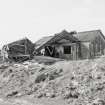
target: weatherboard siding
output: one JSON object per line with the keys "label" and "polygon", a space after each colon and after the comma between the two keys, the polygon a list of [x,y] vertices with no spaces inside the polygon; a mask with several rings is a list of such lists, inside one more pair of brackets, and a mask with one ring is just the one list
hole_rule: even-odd
{"label": "weatherboard siding", "polygon": [[101,36],[96,37],[93,41],[85,42],[81,42],[81,58],[84,59],[88,59],[92,58],[103,55],[105,54],[105,42]]}

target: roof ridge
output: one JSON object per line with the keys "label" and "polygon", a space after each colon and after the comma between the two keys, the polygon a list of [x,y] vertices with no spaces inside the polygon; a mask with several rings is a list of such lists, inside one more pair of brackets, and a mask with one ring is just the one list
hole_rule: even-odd
{"label": "roof ridge", "polygon": [[32,42],[33,43],[29,38],[25,36],[26,37],[20,38],[18,39],[10,42],[5,45],[7,45],[17,42],[24,40],[28,40]]}
{"label": "roof ridge", "polygon": [[98,29],[96,30],[84,31],[77,32],[77,34],[80,33],[91,32],[97,31],[101,31],[101,29]]}
{"label": "roof ridge", "polygon": [[52,36],[44,36],[40,39],[48,37],[54,37]]}

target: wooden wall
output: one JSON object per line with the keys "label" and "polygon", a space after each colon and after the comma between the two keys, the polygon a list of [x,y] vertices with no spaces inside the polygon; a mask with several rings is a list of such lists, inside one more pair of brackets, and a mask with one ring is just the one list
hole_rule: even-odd
{"label": "wooden wall", "polygon": [[[67,43],[65,44],[55,45],[55,48],[60,50],[59,53],[60,51],[59,55],[61,55],[59,57],[63,59],[74,60],[80,59],[79,58],[80,53],[79,55],[80,51],[79,53],[79,44],[77,43]],[[64,46],[71,46],[71,54],[64,54]]]}
{"label": "wooden wall", "polygon": [[19,55],[32,55],[32,54],[34,50],[34,44],[30,41],[28,39],[24,40],[26,39],[18,41],[17,41],[9,44],[5,46],[8,46],[9,49],[7,50],[6,48],[5,50],[3,46],[2,51],[6,52],[7,53],[9,57],[11,57]]}
{"label": "wooden wall", "polygon": [[81,59],[87,59],[94,58],[98,56],[104,55],[105,53],[105,40],[100,36],[96,37],[93,41],[85,42],[81,42]]}
{"label": "wooden wall", "polygon": [[105,54],[105,40],[100,36],[96,37],[90,44],[90,56],[94,57],[95,56],[100,56]]}
{"label": "wooden wall", "polygon": [[90,42],[81,42],[81,46],[80,44],[81,48],[81,55],[80,59],[88,59],[89,57],[89,46]]}

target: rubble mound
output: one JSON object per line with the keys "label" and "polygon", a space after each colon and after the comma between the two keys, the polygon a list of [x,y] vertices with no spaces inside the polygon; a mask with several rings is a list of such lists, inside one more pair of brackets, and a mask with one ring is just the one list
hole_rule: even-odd
{"label": "rubble mound", "polygon": [[40,64],[33,60],[29,61],[26,61],[20,64],[21,63],[6,63],[0,64],[0,96],[7,97],[7,98],[16,97],[20,97],[28,95],[32,95],[35,98],[40,98],[44,97],[45,98],[54,98],[59,97],[65,101],[69,104],[74,105],[104,105],[105,103],[105,57],[99,57],[101,58],[87,60],[71,61],[59,61],[53,64],[48,65],[41,63]]}

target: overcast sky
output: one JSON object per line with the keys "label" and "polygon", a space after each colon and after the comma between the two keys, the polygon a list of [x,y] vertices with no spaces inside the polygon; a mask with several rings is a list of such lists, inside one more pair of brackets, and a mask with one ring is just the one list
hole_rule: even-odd
{"label": "overcast sky", "polygon": [[25,36],[29,38],[34,42],[40,38],[44,36],[52,35],[61,31],[64,29],[65,29],[68,31],[76,30],[77,31],[85,31],[90,30],[101,29],[104,34],[105,34],[105,0],[0,0],[0,46],[9,42],[11,42],[21,38],[25,37]]}

